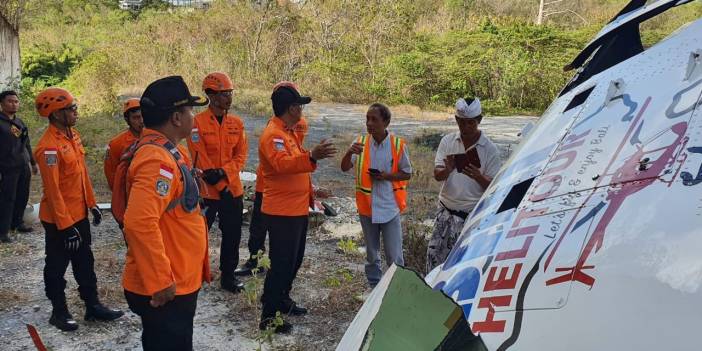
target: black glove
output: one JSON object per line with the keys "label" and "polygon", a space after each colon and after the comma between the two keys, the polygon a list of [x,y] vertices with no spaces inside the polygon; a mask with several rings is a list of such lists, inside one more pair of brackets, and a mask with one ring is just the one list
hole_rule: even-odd
{"label": "black glove", "polygon": [[221,168],[218,168],[214,169],[208,169],[203,171],[203,178],[207,184],[211,185],[215,185],[226,176],[225,171]]}
{"label": "black glove", "polygon": [[64,239],[65,247],[68,251],[72,251],[74,252],[78,250],[81,244],[82,240],[79,233],[78,229],[72,226],[60,231],[61,235],[63,235]]}
{"label": "black glove", "polygon": [[96,207],[92,208],[90,210],[93,216],[93,225],[97,226],[101,223],[102,219],[102,215],[100,210]]}

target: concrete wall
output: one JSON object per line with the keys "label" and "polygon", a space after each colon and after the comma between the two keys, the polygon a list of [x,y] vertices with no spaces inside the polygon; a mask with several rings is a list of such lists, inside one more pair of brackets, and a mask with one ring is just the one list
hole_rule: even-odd
{"label": "concrete wall", "polygon": [[0,89],[8,87],[11,84],[19,82],[20,66],[19,35],[7,21],[4,17],[0,16]]}

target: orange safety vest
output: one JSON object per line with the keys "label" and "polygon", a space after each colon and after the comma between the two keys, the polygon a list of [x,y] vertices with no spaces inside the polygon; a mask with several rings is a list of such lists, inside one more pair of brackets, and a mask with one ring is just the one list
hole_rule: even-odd
{"label": "orange safety vest", "polygon": [[[368,171],[371,165],[370,152],[370,147],[371,135],[358,137],[357,142],[364,145],[363,151],[356,159],[356,202],[359,214],[370,217],[372,213],[371,198],[372,200],[372,179]],[[392,172],[395,173],[399,171],[399,163],[404,152],[405,144],[404,140],[392,134],[389,134],[392,151]],[[392,187],[397,205],[401,214],[407,206],[407,193],[406,189],[407,185],[407,181],[392,181]]]}

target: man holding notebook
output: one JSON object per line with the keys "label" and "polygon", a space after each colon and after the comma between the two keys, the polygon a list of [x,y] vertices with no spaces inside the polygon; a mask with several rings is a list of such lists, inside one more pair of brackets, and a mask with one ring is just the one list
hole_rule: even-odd
{"label": "man holding notebook", "polygon": [[455,117],[459,130],[443,137],[439,145],[435,159],[434,178],[443,183],[439,196],[439,207],[434,226],[433,233],[428,245],[427,254],[427,272],[444,262],[456,241],[462,230],[464,222],[500,168],[500,161],[497,146],[478,128],[482,118],[481,104],[478,98],[461,99],[457,100]]}

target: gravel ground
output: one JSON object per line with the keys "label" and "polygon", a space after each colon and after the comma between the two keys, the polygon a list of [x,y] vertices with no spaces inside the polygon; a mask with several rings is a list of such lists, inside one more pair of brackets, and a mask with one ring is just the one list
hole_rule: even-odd
{"label": "gravel ground", "polygon": [[[336,162],[323,161],[314,177],[318,184],[330,189],[338,196],[328,200],[340,212],[337,217],[311,219],[305,259],[294,286],[293,298],[310,309],[308,316],[288,318],[296,326],[290,336],[273,336],[272,342],[262,342],[258,329],[259,305],[248,300],[245,294],[234,295],[219,288],[218,268],[220,232],[215,225],[210,233],[210,256],[214,277],[213,284],[204,286],[200,293],[195,321],[194,346],[195,350],[333,350],[361,304],[359,297],[365,290],[362,247],[355,253],[342,252],[338,247],[339,239],[352,239],[360,246],[362,241],[352,191],[353,175],[341,173]],[[127,311],[125,316],[112,323],[83,321],[84,308],[69,266],[66,274],[68,306],[81,327],[75,332],[62,332],[48,324],[51,307],[44,294],[42,274],[44,253],[44,234],[39,224],[34,226],[34,232],[26,234],[12,234],[15,243],[0,245],[0,337],[3,350],[30,350],[34,348],[24,324],[32,324],[37,328],[45,344],[52,350],[140,350],[140,323],[138,317],[128,310],[121,288],[121,274],[124,262],[125,248],[121,233],[110,216],[106,214],[102,225],[93,229],[93,245],[100,298],[106,305]],[[364,131],[365,106],[338,104],[313,104],[306,110],[311,126],[307,145],[329,136],[341,139]],[[516,116],[485,118],[481,127],[499,146],[504,160],[516,142],[516,135],[524,124],[535,118]],[[428,122],[409,118],[400,112],[393,119],[392,130],[409,139],[424,130],[445,132],[457,129],[450,115],[433,114]],[[251,147],[248,169],[255,170],[257,133],[263,126],[266,119],[244,116]],[[427,165],[413,164],[420,173],[430,173],[433,155],[415,155],[411,158]],[[41,184],[38,176],[32,179],[32,202],[37,203]],[[242,259],[247,257],[248,226],[242,229],[243,236],[240,253]],[[430,225],[428,218],[411,218]],[[95,189],[98,196],[103,197],[104,189]],[[433,183],[430,192],[430,198],[437,190]],[[421,179],[416,179],[415,188]]]}

